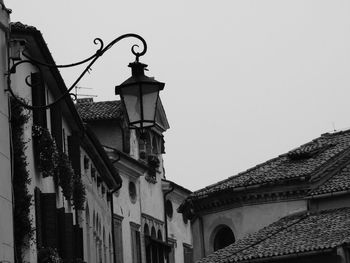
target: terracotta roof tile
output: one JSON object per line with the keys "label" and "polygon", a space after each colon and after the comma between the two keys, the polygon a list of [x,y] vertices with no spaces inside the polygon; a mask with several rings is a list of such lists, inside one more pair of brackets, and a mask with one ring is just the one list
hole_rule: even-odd
{"label": "terracotta roof tile", "polygon": [[251,234],[222,249],[217,251],[205,258],[198,261],[200,263],[214,263],[239,262],[259,258],[267,258],[272,257],[312,251],[321,251],[328,248],[334,248],[340,245],[350,243],[350,208],[342,208],[331,210],[323,211],[319,213],[311,214],[304,213],[285,217],[253,234]]}
{"label": "terracotta roof tile", "polygon": [[312,190],[309,194],[310,196],[314,196],[324,194],[333,193],[342,191],[346,191],[350,190],[350,164],[349,164],[342,169],[330,178],[325,182],[316,188]]}
{"label": "terracotta roof tile", "polygon": [[229,178],[199,190],[194,192],[189,198],[193,200],[205,198],[209,195],[220,192],[225,190],[254,185],[275,185],[283,183],[287,181],[303,179],[313,175],[322,168],[338,158],[345,150],[350,149],[350,130],[329,134],[325,134],[318,138],[295,149],[287,153],[270,160]]}
{"label": "terracotta roof tile", "polygon": [[95,102],[77,103],[76,106],[77,109],[79,114],[84,121],[105,120],[117,119],[121,117],[122,115],[122,111],[121,102],[119,101],[104,101],[100,102]]}

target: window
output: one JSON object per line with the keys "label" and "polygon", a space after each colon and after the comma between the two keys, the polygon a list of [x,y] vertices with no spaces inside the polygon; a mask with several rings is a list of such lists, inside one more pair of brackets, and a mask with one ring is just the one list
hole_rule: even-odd
{"label": "window", "polygon": [[132,262],[135,263],[141,263],[141,246],[140,233],[139,231],[140,225],[130,222],[131,234],[131,239],[132,257]]}
{"label": "window", "polygon": [[[169,247],[162,239],[162,233],[160,229],[156,230],[154,226],[152,226],[151,231],[151,235],[149,235],[149,229],[147,224],[146,223],[144,229],[145,237],[146,259],[146,263],[164,263],[165,261],[165,253]],[[146,234],[146,229],[147,231],[148,234]]]}
{"label": "window", "polygon": [[168,257],[169,259],[169,263],[175,263],[175,256],[176,240],[174,239],[168,238],[168,241],[170,245],[170,249]]}
{"label": "window", "polygon": [[136,187],[135,183],[133,182],[129,182],[129,195],[132,203],[135,203],[136,201],[137,194]]}
{"label": "window", "polygon": [[116,263],[123,263],[123,247],[122,228],[122,223],[123,217],[114,214],[113,217],[115,244],[114,243],[115,248],[114,249],[115,253]]}
{"label": "window", "polygon": [[165,204],[165,210],[166,214],[170,220],[173,216],[173,206],[171,201],[169,200],[167,200]]}
{"label": "window", "polygon": [[222,225],[217,228],[216,230],[216,234],[215,234],[213,246],[214,246],[214,251],[216,251],[229,245],[235,242],[235,238],[233,233],[231,229],[227,226],[226,225]]}
{"label": "window", "polygon": [[184,259],[184,263],[193,263],[193,250],[191,246],[187,244],[183,243],[183,247]]}
{"label": "window", "polygon": [[188,223],[188,219],[186,215],[183,213],[182,212],[182,217],[184,224],[187,224]]}

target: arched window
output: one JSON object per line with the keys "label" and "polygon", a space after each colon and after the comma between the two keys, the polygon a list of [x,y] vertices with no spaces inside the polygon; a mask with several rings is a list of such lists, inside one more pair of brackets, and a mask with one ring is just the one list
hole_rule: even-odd
{"label": "arched window", "polygon": [[213,244],[214,251],[216,251],[225,247],[235,242],[235,238],[233,233],[231,229],[228,226],[224,225],[220,225],[216,230],[216,231]]}
{"label": "arched window", "polygon": [[[152,257],[152,262],[158,262],[158,251],[157,246],[153,245],[152,245],[151,249],[152,253],[151,251],[152,254],[151,259]],[[154,240],[155,239],[157,238],[156,233],[155,227],[153,226],[152,225],[151,232],[151,236]]]}
{"label": "arched window", "polygon": [[145,224],[144,227],[144,234],[145,236],[149,236],[150,234],[148,224]]}
{"label": "arched window", "polygon": [[158,138],[155,134],[152,138],[152,154],[159,154],[158,139]]}
{"label": "arched window", "polygon": [[157,233],[157,237],[159,241],[160,239],[162,241],[163,240],[162,235],[162,233],[160,229],[159,229]]}
{"label": "arched window", "polygon": [[132,203],[135,203],[136,202],[137,194],[136,186],[134,182],[130,181],[129,184],[128,188],[129,192],[129,196]]}
{"label": "arched window", "polygon": [[173,214],[173,206],[171,201],[170,200],[166,200],[165,206],[165,210],[166,214],[170,220],[171,218],[172,220]]}
{"label": "arched window", "polygon": [[152,226],[151,233],[151,237],[155,239],[156,239],[156,231],[154,226]]}
{"label": "arched window", "polygon": [[[151,262],[151,247],[150,243],[146,241],[145,245],[146,253],[146,262]],[[144,227],[144,231],[145,241],[146,239],[146,238],[150,236],[150,233],[148,224],[145,224]]]}

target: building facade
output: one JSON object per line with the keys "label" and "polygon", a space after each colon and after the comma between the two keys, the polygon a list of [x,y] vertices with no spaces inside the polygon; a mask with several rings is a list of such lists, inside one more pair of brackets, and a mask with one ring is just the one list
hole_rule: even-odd
{"label": "building facade", "polygon": [[8,84],[7,81],[8,66],[7,61],[8,54],[7,47],[9,32],[9,15],[10,11],[4,5],[3,1],[0,1],[0,76],[1,74],[0,83],[0,156],[1,170],[0,175],[1,179],[0,190],[0,210],[2,211],[0,214],[0,239],[0,261],[9,262],[14,262],[13,222],[13,206],[12,178],[10,140],[9,109],[9,105],[8,103],[9,97],[6,92]]}
{"label": "building facade", "polygon": [[349,253],[348,244],[350,231],[349,222],[350,194],[349,172],[350,158],[350,130],[323,135],[291,151],[252,168],[237,175],[199,190],[190,195],[181,205],[180,211],[191,218],[194,241],[194,258],[200,262],[349,262]]}
{"label": "building facade", "polygon": [[[91,99],[80,99],[77,104],[77,108],[82,118],[96,134],[112,162],[119,171],[124,185],[114,195],[114,207],[113,212],[116,259],[117,263],[126,262],[192,262],[192,240],[191,225],[175,210],[179,205],[191,192],[165,179],[165,172],[162,156],[165,152],[163,134],[169,127],[164,110],[160,101],[156,118],[157,126],[142,133],[138,131],[128,129],[125,119],[122,106],[120,101],[111,101],[95,102]],[[173,212],[167,216],[165,206],[170,203]]]}
{"label": "building facade", "polygon": [[[43,62],[54,66],[55,64],[40,31],[33,27],[18,23],[11,23],[11,51],[20,56],[10,56],[11,76],[11,90],[20,100],[11,99],[12,129],[21,133],[12,134],[15,156],[21,156],[14,168],[15,205],[19,200],[29,200],[29,203],[18,203],[14,213],[22,213],[15,220],[15,254],[17,262],[43,262],[60,258],[67,262],[78,261],[108,263],[113,262],[114,256],[112,234],[112,192],[121,187],[121,179],[96,137],[82,122],[69,95],[61,75],[55,67],[44,67]],[[12,66],[24,60],[24,55],[42,63],[24,63],[16,67]],[[22,103],[37,107],[52,104],[49,108],[29,109],[20,105]],[[24,120],[18,127],[15,123],[17,119]],[[68,94],[61,100],[57,99],[64,94]],[[27,182],[21,186],[20,182]]]}

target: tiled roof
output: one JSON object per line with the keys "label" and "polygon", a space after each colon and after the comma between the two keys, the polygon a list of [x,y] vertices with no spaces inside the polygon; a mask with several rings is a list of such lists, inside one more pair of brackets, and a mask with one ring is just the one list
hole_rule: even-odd
{"label": "tiled roof", "polygon": [[311,196],[326,194],[350,190],[350,164],[349,164],[330,178],[325,182],[316,188],[312,190],[309,194]]}
{"label": "tiled roof", "polygon": [[277,185],[292,180],[304,180],[330,165],[341,156],[348,148],[350,152],[350,130],[340,132],[322,135],[322,136],[287,153],[270,160],[229,178],[194,192],[189,198],[193,200],[205,198],[213,194],[231,189],[237,189],[244,187],[255,185]]}
{"label": "tiled roof", "polygon": [[11,29],[22,30],[26,30],[39,31],[33,26],[27,25],[20,22],[12,22],[10,23]]}
{"label": "tiled roof", "polygon": [[313,214],[306,214],[306,213],[285,217],[253,234],[251,234],[222,249],[217,251],[205,258],[198,261],[200,263],[213,263],[240,262],[260,258],[269,258],[279,256],[289,255],[299,253],[321,251],[327,249],[331,249],[343,244],[348,244],[350,241],[350,208],[341,208]]}
{"label": "tiled roof", "polygon": [[95,102],[77,103],[76,106],[77,109],[79,114],[84,121],[105,120],[117,119],[121,117],[122,115],[122,111],[121,102],[119,101],[105,101],[101,102]]}

